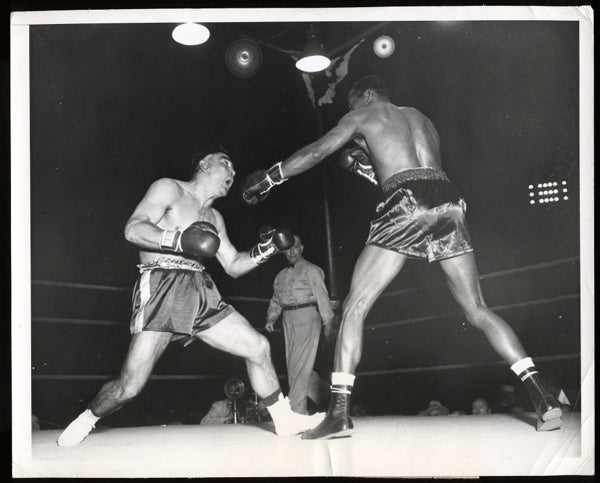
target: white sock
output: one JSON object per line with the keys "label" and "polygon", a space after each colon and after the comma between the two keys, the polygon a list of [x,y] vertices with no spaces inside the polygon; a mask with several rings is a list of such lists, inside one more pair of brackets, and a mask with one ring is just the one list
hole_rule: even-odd
{"label": "white sock", "polygon": [[535,366],[531,358],[532,357],[526,357],[516,362],[511,366],[511,370],[518,376],[527,369],[532,368],[536,367]]}
{"label": "white sock", "polygon": [[333,372],[331,376],[331,381],[332,385],[340,385],[353,386],[354,381],[355,379],[355,375],[347,373]]}
{"label": "white sock", "polygon": [[93,427],[95,424],[100,418],[100,417],[95,416],[90,409],[86,409],[85,411],[81,413],[79,417],[90,423]]}

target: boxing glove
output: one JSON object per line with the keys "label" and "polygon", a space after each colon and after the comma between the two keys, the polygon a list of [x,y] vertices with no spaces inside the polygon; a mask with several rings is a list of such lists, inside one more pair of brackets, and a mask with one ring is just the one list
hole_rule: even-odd
{"label": "boxing glove", "polygon": [[377,186],[379,184],[375,178],[375,174],[367,154],[364,150],[358,147],[353,147],[345,150],[340,154],[339,164],[342,169],[363,177]]}
{"label": "boxing glove", "polygon": [[211,223],[203,221],[198,221],[193,223],[184,230],[165,230],[162,235],[160,244],[162,249],[199,257],[214,257],[219,249],[220,241],[217,230]]}
{"label": "boxing glove", "polygon": [[242,197],[245,203],[249,205],[254,205],[264,200],[268,195],[271,188],[282,183],[288,179],[283,177],[280,163],[278,163],[267,170],[263,170],[257,171],[247,176],[241,185]]}
{"label": "boxing glove", "polygon": [[258,265],[263,263],[277,253],[290,248],[294,245],[294,236],[292,232],[286,228],[276,229],[268,225],[261,227],[259,234],[259,243],[250,249],[249,253],[254,262]]}

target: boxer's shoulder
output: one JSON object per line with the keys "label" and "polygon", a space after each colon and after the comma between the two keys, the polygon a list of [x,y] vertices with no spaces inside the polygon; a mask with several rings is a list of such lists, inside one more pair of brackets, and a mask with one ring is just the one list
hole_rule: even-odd
{"label": "boxer's shoulder", "polygon": [[182,194],[185,190],[185,182],[171,178],[160,178],[153,182],[150,189],[161,194],[166,194],[164,195],[172,194]]}

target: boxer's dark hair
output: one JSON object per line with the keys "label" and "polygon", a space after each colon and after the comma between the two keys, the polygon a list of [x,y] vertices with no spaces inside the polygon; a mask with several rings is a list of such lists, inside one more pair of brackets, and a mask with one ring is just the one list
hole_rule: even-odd
{"label": "boxer's dark hair", "polygon": [[199,165],[202,160],[211,154],[218,153],[222,153],[226,155],[231,159],[231,155],[228,149],[223,144],[219,143],[215,143],[211,144],[208,144],[199,149],[196,153],[192,159],[191,164],[191,171],[192,177],[199,169]]}
{"label": "boxer's dark hair", "polygon": [[380,77],[376,75],[367,75],[357,80],[352,86],[348,95],[348,99],[355,96],[360,97],[369,89],[374,91],[381,96],[389,99],[390,97],[389,90],[386,82]]}

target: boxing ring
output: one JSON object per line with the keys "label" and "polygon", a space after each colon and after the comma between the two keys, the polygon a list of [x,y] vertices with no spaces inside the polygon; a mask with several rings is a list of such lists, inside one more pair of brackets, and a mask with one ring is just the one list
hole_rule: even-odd
{"label": "boxing ring", "polygon": [[352,437],[329,440],[306,440],[275,437],[271,424],[199,425],[120,428],[94,431],[80,446],[73,448],[59,448],[55,442],[61,431],[49,430],[33,433],[32,455],[41,474],[48,476],[109,477],[152,476],[158,477],[311,476],[403,476],[551,475],[559,473],[569,458],[577,459],[581,453],[580,417],[577,412],[565,416],[562,430],[538,434],[533,428],[535,414],[528,413],[519,418],[507,415],[440,417],[398,416],[354,417],[355,430]]}
{"label": "boxing ring", "polygon": [[[166,352],[139,398],[151,397],[149,406],[157,405],[153,420],[143,418],[144,407],[133,402],[115,414],[109,425],[101,424],[76,448],[59,448],[55,442],[63,428],[88,404],[103,382],[116,377],[128,342],[129,288],[32,279],[32,412],[41,420],[41,430],[31,432],[31,467],[18,468],[14,474],[64,477],[203,476],[407,476],[546,475],[573,472],[573,462],[587,457],[581,434],[591,421],[580,416],[580,400],[572,401],[575,411],[565,414],[561,430],[542,433],[535,432],[535,414],[527,411],[521,413],[432,417],[392,414],[354,416],[355,430],[352,437],[320,441],[276,437],[271,422],[239,424],[209,425],[168,420],[168,411],[156,401],[172,398],[193,405],[185,388],[193,386],[215,395],[229,377],[245,377],[243,364],[225,365],[232,357],[196,343],[185,349]],[[425,286],[385,292],[370,313],[365,326],[365,360],[357,371],[356,399],[368,407],[369,398],[383,398],[374,388],[389,387],[394,399],[407,396],[414,377],[439,377],[451,373],[456,377],[477,379],[479,370],[491,375],[510,371],[502,360],[469,352],[471,333],[464,322],[448,324],[448,320],[465,319],[457,309],[441,311],[441,307],[450,307],[429,292],[447,294],[440,282]],[[532,357],[541,370],[567,364],[577,372],[582,361],[579,349],[580,297],[578,283],[579,257],[572,257],[480,275],[484,291],[492,291],[490,307],[510,320],[516,320],[518,333],[528,331],[519,325],[519,310],[528,318],[532,307],[546,319],[546,329],[563,334],[557,344],[533,348]],[[451,329],[466,343],[436,359],[420,358],[420,364],[408,364],[390,359],[389,355],[400,349],[393,344],[406,331],[429,331],[433,326],[443,339]],[[260,330],[268,298],[227,296],[225,297]],[[281,364],[282,330],[277,328],[270,341],[279,378],[285,380],[285,366]],[[389,310],[395,311],[394,304],[409,305],[410,315],[397,320],[389,320]],[[524,287],[537,287],[531,300],[520,300],[510,292]],[[389,352],[368,349],[382,339]],[[183,369],[180,374],[164,373],[169,364]],[[558,274],[562,276],[561,284],[543,283]],[[59,354],[51,349],[58,344],[65,347]],[[526,324],[540,324],[540,320],[528,320]],[[77,352],[68,349],[78,344]]]}

